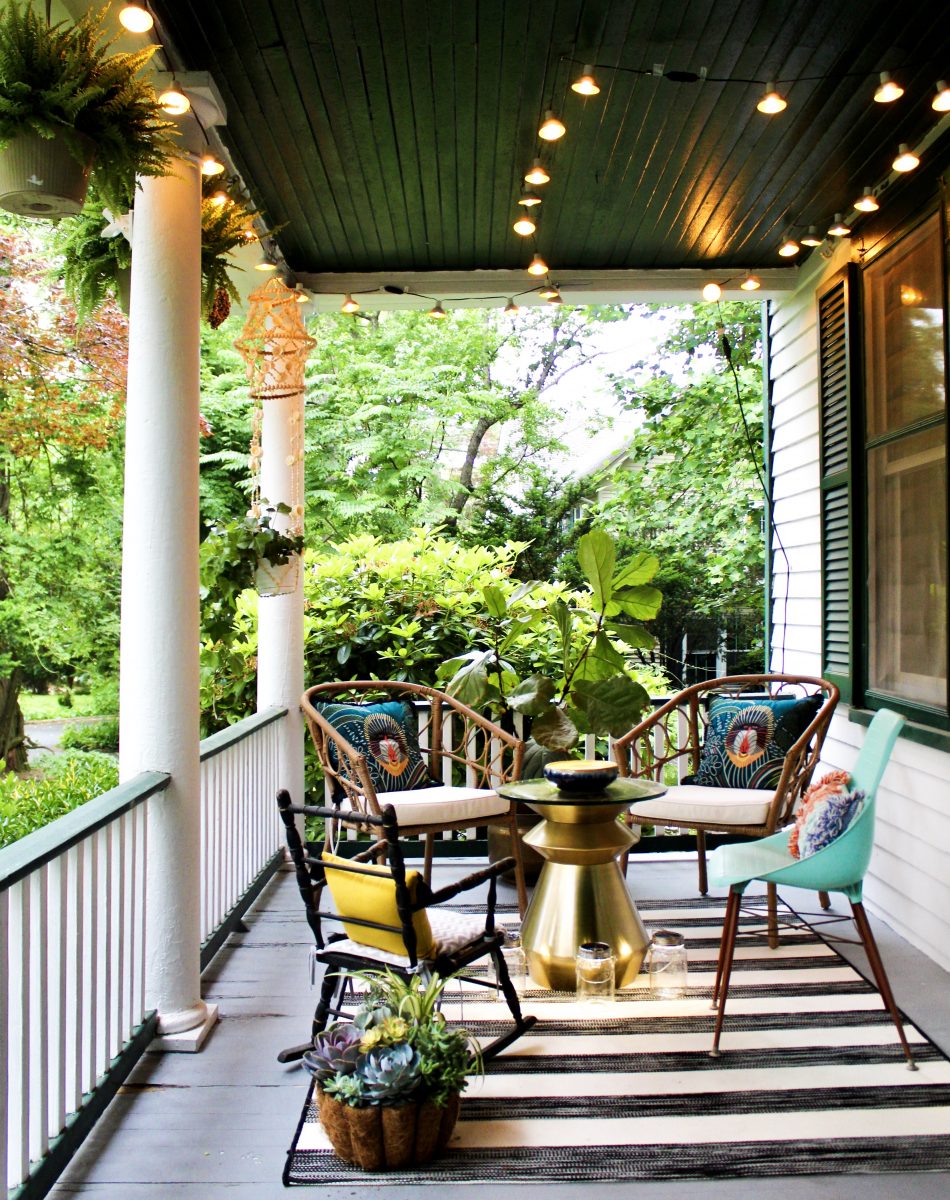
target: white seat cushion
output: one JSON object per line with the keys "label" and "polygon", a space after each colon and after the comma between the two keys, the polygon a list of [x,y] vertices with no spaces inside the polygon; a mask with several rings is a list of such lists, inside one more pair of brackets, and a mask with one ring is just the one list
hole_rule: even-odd
{"label": "white seat cushion", "polygon": [[696,822],[729,825],[757,825],[765,822],[774,791],[770,789],[740,789],[683,785],[675,785],[668,788],[665,794],[658,798],[639,802],[630,806],[629,813],[640,823],[662,823],[667,820],[688,823]]}
{"label": "white seat cushion", "polygon": [[[434,948],[429,958],[434,958],[441,954],[451,953],[472,942],[481,939],[485,930],[485,918],[436,908],[426,910],[433,936]],[[352,954],[385,964],[406,966],[408,962],[407,956],[402,956],[348,939],[328,943],[324,952]]]}
{"label": "white seat cushion", "polygon": [[462,821],[471,821],[474,825],[478,819],[508,813],[511,802],[499,796],[494,790],[451,786],[438,786],[408,791],[379,793],[377,798],[381,807],[390,804],[395,808],[400,827]]}

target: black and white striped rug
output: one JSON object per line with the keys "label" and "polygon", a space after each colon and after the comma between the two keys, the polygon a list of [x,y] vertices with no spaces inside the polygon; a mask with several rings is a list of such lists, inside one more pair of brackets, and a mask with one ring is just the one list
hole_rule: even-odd
{"label": "black and white striped rug", "polygon": [[[648,928],[675,928],[685,934],[689,955],[690,994],[680,1001],[651,1001],[643,977],[611,1006],[581,1006],[569,995],[529,990],[523,1007],[539,1017],[538,1025],[490,1064],[486,1075],[468,1086],[450,1147],[439,1160],[415,1170],[371,1175],[341,1162],[332,1152],[308,1095],[288,1160],[288,1182],[298,1185],[342,1183],[413,1184],[660,1180],[907,1171],[950,1170],[950,1061],[909,1023],[906,1030],[920,1070],[908,1072],[893,1025],[877,993],[829,947],[810,933],[783,931],[780,950],[769,951],[763,932],[739,940],[720,1059],[708,1057],[713,1022],[710,1001],[723,912],[722,900],[637,903]],[[500,1030],[501,1005],[480,1001],[476,988],[454,999],[447,1013],[486,1041]],[[743,928],[754,930],[762,924],[753,916],[743,918]]]}

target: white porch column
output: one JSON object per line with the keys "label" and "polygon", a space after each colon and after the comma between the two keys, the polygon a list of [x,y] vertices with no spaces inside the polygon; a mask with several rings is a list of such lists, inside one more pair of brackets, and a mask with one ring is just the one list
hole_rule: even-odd
{"label": "white porch column", "polygon": [[[303,571],[299,568],[294,592],[258,598],[258,643],[257,706],[259,711],[272,707],[287,707],[290,716],[280,724],[279,742],[278,785],[287,789],[296,804],[304,803],[304,728],[299,713],[299,701],[304,688],[304,665],[303,622],[304,610]],[[264,399],[262,408],[260,493],[263,502],[291,504],[304,496],[302,440],[304,415],[304,394],[302,390],[293,394]],[[285,517],[274,523],[284,526],[289,523]],[[299,431],[299,437],[294,437],[295,426]]]}
{"label": "white porch column", "polygon": [[[171,786],[150,804],[147,854],[146,1004],[158,1010],[162,1036],[207,1029],[214,1017],[200,997],[200,922],[198,483],[200,271],[200,177],[195,163],[178,159],[169,177],[141,179],[134,212],[126,437],[120,664],[120,775],[124,781],[147,769],[171,774]],[[179,1048],[197,1049],[197,1034]]]}

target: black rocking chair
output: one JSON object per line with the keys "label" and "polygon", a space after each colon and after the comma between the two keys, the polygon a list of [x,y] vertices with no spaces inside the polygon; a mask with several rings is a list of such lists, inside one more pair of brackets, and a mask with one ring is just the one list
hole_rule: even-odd
{"label": "black rocking chair", "polygon": [[[417,872],[406,872],[396,815],[392,806],[385,806],[380,817],[355,812],[348,823],[347,814],[333,808],[293,805],[287,790],[279,791],[277,801],[307,918],[316,942],[315,958],[326,968],[313,1021],[310,1042],[280,1051],[277,1057],[283,1064],[299,1060],[312,1045],[312,1039],[327,1026],[329,1019],[348,1015],[344,1005],[351,974],[387,968],[407,979],[415,974],[444,977],[461,973],[479,958],[491,957],[497,983],[483,977],[460,975],[467,982],[502,992],[514,1023],[506,1032],[482,1048],[482,1059],[491,1059],[537,1023],[534,1016],[524,1016],[501,951],[505,933],[494,926],[497,877],[512,867],[514,861],[508,857],[434,892]],[[303,845],[294,818],[312,816],[353,828],[371,826],[379,829],[379,839],[352,858],[337,857],[315,843]],[[485,919],[441,910],[435,907],[488,881]],[[335,911],[320,907],[325,886],[333,895]],[[343,924],[344,928],[324,938],[323,921]]]}

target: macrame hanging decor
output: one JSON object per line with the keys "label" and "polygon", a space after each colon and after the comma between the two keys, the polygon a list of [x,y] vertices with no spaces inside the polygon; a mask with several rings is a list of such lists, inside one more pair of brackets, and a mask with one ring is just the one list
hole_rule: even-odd
{"label": "macrame hanging decor", "polygon": [[[303,431],[299,407],[295,405],[289,415],[288,455],[285,461],[290,473],[290,497],[260,497],[262,451],[263,404],[268,401],[291,398],[304,393],[304,365],[315,342],[306,332],[295,293],[275,276],[250,294],[248,315],[243,332],[234,344],[246,363],[253,407],[250,464],[252,485],[249,517],[264,527],[274,528],[291,539],[302,537],[304,511],[302,491]],[[259,558],[256,576],[259,595],[270,596],[291,593],[297,588],[300,555],[293,553],[279,560]]]}

